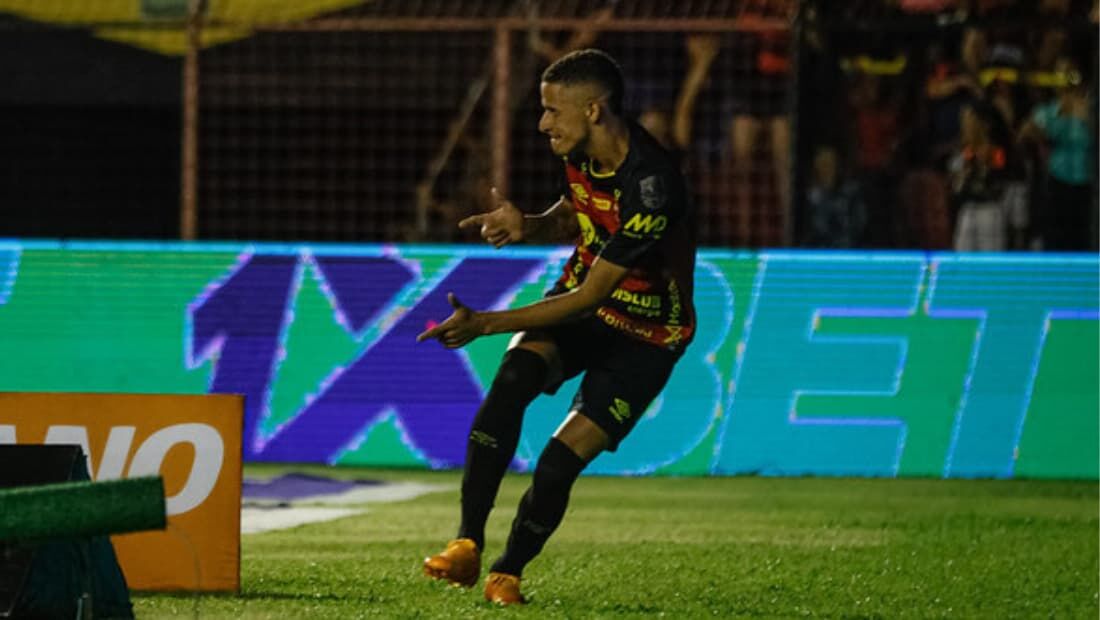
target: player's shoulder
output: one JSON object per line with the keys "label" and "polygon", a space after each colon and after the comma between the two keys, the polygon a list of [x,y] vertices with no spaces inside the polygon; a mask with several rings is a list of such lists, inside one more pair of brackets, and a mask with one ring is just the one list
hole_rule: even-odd
{"label": "player's shoulder", "polygon": [[631,139],[630,152],[623,167],[621,181],[625,193],[623,207],[628,210],[640,210],[646,212],[661,212],[680,209],[685,199],[683,178],[679,166],[674,157],[643,129],[634,124]]}
{"label": "player's shoulder", "polygon": [[632,122],[629,124],[630,130],[630,149],[626,163],[627,171],[631,173],[650,175],[655,173],[668,174],[680,174],[679,164],[677,158],[660,144],[655,138],[637,123]]}
{"label": "player's shoulder", "polygon": [[682,187],[684,182],[678,159],[661,145],[640,126],[634,125],[631,137],[630,153],[623,167],[623,181],[628,191],[633,190],[648,193],[659,187],[663,191],[677,193]]}
{"label": "player's shoulder", "polygon": [[630,152],[622,170],[622,182],[627,191],[651,189],[654,185],[664,186],[668,191],[676,191],[683,183],[681,170],[677,159],[640,126],[632,125]]}

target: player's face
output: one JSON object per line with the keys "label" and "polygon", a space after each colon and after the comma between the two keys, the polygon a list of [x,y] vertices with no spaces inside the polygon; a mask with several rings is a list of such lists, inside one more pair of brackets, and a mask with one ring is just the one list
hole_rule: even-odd
{"label": "player's face", "polygon": [[540,86],[541,102],[543,110],[538,127],[541,132],[549,136],[552,151],[555,155],[564,156],[577,149],[583,149],[587,142],[589,134],[589,110],[591,101],[589,89],[582,85],[570,85],[543,82]]}

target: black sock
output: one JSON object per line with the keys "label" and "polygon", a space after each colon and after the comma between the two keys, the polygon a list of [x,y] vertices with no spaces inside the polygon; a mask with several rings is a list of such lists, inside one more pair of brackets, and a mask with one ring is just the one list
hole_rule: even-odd
{"label": "black sock", "polygon": [[461,490],[462,520],[457,537],[473,539],[480,550],[484,548],[484,531],[486,520],[495,500],[501,481],[514,454],[518,443],[525,409],[544,387],[549,368],[546,362],[538,353],[516,347],[506,353],[491,387],[476,415],[470,432]]}
{"label": "black sock", "polygon": [[571,487],[587,463],[565,444],[556,438],[551,438],[539,459],[531,485],[521,500],[517,514],[514,520],[505,552],[493,565],[492,570],[517,576],[521,575],[523,569],[541,550],[551,534],[561,522],[567,506]]}

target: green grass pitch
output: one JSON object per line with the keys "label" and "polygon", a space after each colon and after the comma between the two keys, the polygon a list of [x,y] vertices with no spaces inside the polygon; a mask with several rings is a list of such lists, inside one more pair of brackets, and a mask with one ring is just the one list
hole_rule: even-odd
{"label": "green grass pitch", "polygon": [[[331,475],[453,484],[455,489],[400,503],[372,505],[367,513],[331,522],[242,537],[242,588],[239,595],[134,594],[137,618],[188,617],[217,618],[655,618],[780,618],[803,617],[888,618],[1098,618],[1098,575],[1098,486],[1095,482],[914,480],[802,478],[627,478],[583,477],[577,484],[563,525],[525,573],[524,592],[533,600],[527,607],[499,609],[483,601],[481,590],[449,587],[421,576],[420,559],[440,549],[457,525],[459,473],[306,468]],[[509,474],[488,527],[488,563],[500,552],[516,505],[530,477]],[[246,474],[272,474],[281,468],[249,465]]]}

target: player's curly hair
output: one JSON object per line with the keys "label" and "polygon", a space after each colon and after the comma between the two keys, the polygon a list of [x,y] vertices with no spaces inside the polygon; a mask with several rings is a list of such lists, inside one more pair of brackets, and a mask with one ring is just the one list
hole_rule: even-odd
{"label": "player's curly hair", "polygon": [[594,83],[607,91],[608,106],[612,113],[621,115],[624,84],[620,66],[609,54],[597,49],[581,49],[566,54],[549,66],[542,74],[542,82],[566,84]]}

